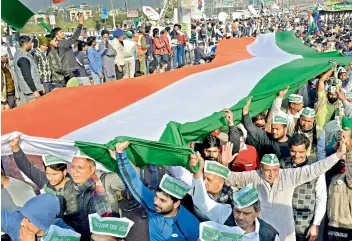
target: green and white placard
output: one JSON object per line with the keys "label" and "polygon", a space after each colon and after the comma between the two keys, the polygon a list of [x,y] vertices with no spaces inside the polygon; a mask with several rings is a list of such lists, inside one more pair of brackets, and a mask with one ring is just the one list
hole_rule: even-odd
{"label": "green and white placard", "polygon": [[48,166],[56,164],[64,164],[68,163],[64,160],[55,156],[49,154],[45,154],[41,156],[43,157],[42,158],[45,166]]}
{"label": "green and white placard", "polygon": [[181,199],[188,193],[191,188],[190,186],[183,182],[177,179],[172,177],[167,174],[165,174],[162,179],[159,186],[163,191],[179,199]]}
{"label": "green and white placard", "polygon": [[64,229],[60,227],[53,225],[51,225],[49,229],[44,235],[41,240],[44,241],[80,241],[81,234],[69,229]]}
{"label": "green and white placard", "polygon": [[200,223],[200,232],[199,239],[202,241],[239,241],[244,235],[244,231],[239,227],[230,227],[223,225],[217,223],[212,221],[206,221],[208,222],[204,222]]}
{"label": "green and white placard", "polygon": [[96,213],[88,215],[90,228],[91,233],[105,235],[113,236],[115,237],[122,238],[126,237],[134,223],[134,222],[124,217],[122,218],[105,217],[101,217]]}
{"label": "green and white placard", "polygon": [[226,179],[230,172],[230,170],[225,166],[215,161],[211,161],[207,160],[206,159],[205,164],[204,172],[209,173],[220,176],[221,177],[225,179]]}

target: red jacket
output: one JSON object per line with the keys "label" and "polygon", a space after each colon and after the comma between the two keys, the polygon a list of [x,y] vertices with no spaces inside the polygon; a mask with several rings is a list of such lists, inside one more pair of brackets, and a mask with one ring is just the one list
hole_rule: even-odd
{"label": "red jacket", "polygon": [[167,53],[166,44],[164,41],[163,43],[159,37],[156,37],[152,39],[152,44],[154,55],[163,55]]}
{"label": "red jacket", "polygon": [[169,41],[168,37],[164,35],[162,35],[160,36],[162,43],[163,41],[166,45],[166,46],[167,54],[168,52],[171,56],[172,55],[172,51]]}
{"label": "red jacket", "polygon": [[186,46],[186,39],[185,34],[182,34],[182,35],[178,33],[177,34],[177,41],[184,46]]}

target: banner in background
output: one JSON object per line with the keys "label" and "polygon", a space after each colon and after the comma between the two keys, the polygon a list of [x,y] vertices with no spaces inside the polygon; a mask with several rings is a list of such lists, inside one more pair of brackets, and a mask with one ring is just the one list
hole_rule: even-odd
{"label": "banner in background", "polygon": [[153,21],[158,21],[160,16],[158,12],[156,10],[149,6],[143,6],[143,12],[146,16],[149,19]]}
{"label": "banner in background", "polygon": [[139,14],[138,10],[131,10],[127,11],[127,17],[130,18],[135,18],[139,17]]}

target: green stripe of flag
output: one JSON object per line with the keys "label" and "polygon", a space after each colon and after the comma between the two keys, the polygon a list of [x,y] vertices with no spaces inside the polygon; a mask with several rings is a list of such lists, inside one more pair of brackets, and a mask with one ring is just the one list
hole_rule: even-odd
{"label": "green stripe of flag", "polygon": [[17,30],[19,30],[23,28],[26,23],[34,14],[34,13],[18,0],[2,0],[1,3],[1,18],[7,23]]}

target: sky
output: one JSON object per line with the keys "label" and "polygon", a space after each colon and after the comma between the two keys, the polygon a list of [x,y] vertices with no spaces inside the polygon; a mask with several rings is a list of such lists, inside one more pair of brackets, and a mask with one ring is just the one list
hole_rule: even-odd
{"label": "sky", "polygon": [[[160,7],[163,2],[163,0],[126,0],[127,2],[128,9],[134,9],[141,8],[141,5],[154,7],[152,8]],[[76,0],[65,0],[65,1],[62,5],[72,4],[76,4],[78,5],[83,2],[88,4],[89,5],[101,5],[106,8],[111,9],[111,1],[109,0],[102,0],[98,1],[94,0],[80,0],[82,1]],[[117,9],[125,9],[124,0],[113,0],[114,2],[114,8]]]}

